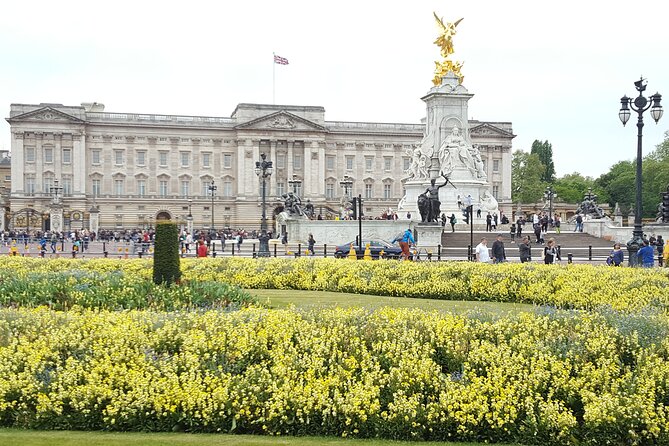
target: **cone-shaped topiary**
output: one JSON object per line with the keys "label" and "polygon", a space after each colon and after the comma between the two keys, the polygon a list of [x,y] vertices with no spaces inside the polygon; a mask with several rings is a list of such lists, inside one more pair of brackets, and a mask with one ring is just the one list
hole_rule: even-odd
{"label": "cone-shaped topiary", "polygon": [[178,231],[177,225],[169,221],[156,221],[155,248],[153,270],[153,281],[157,284],[167,284],[178,283],[181,276],[180,265]]}

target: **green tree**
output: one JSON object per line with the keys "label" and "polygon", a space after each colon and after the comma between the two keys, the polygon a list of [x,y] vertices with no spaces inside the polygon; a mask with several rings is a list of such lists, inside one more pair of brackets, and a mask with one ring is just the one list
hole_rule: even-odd
{"label": "green tree", "polygon": [[580,203],[583,199],[584,195],[588,189],[594,185],[594,179],[590,177],[585,177],[575,171],[574,173],[565,175],[555,180],[553,185],[553,189],[557,195],[558,199],[567,203]]}
{"label": "green tree", "polygon": [[177,225],[169,221],[156,221],[155,247],[153,269],[153,283],[170,285],[174,283],[179,283],[181,275],[180,266],[178,231]]}
{"label": "green tree", "polygon": [[538,154],[531,154],[521,151],[517,151],[513,153],[512,166],[512,201],[519,203],[535,203],[541,200],[547,184],[541,180],[545,171],[545,167],[540,160]]}
{"label": "green tree", "polygon": [[546,167],[541,179],[547,183],[552,183],[555,178],[555,168],[553,158],[552,144],[547,141],[542,142],[536,139],[532,144],[530,153],[538,155],[540,161]]}

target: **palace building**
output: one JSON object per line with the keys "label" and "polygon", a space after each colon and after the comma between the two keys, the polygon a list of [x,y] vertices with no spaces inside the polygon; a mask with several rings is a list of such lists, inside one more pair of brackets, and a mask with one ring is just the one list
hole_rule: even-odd
{"label": "palace building", "polygon": [[[267,187],[268,215],[281,204],[277,198],[290,190],[313,204],[316,212],[325,218],[340,214],[344,190],[340,183],[346,175],[353,181],[352,193],[363,197],[365,217],[374,217],[389,209],[395,209],[404,194],[403,179],[411,161],[410,150],[422,140],[425,124],[325,121],[325,108],[318,106],[293,106],[241,103],[228,118],[106,112],[102,103],[85,103],[79,106],[44,103],[38,105],[12,104],[8,121],[11,127],[11,188],[5,199],[3,229],[53,229],[129,229],[150,227],[156,219],[169,218],[185,226],[188,220],[194,228],[235,228],[256,229],[260,226],[261,206],[260,182],[253,168],[263,152],[273,163],[273,171]],[[492,194],[498,201],[501,209],[510,213],[512,141],[514,137],[511,122],[483,122],[470,120],[470,141],[479,148]],[[54,205],[63,221],[52,222]]]}

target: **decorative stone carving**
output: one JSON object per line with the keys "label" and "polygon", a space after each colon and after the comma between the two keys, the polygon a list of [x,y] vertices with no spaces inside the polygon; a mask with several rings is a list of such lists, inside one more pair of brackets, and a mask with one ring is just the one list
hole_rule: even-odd
{"label": "decorative stone carving", "polygon": [[292,119],[288,118],[288,117],[283,115],[279,115],[272,120],[269,125],[270,127],[278,129],[292,129],[296,127],[296,126]]}
{"label": "decorative stone carving", "polygon": [[487,189],[480,197],[480,207],[483,212],[489,212],[493,215],[499,211],[499,206],[497,200],[492,196]]}

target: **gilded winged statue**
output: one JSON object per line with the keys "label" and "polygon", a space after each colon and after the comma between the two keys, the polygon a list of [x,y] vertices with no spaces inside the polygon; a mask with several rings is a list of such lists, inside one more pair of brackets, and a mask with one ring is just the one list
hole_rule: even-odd
{"label": "gilded winged statue", "polygon": [[459,78],[461,84],[464,78],[461,72],[462,62],[456,62],[449,60],[449,56],[454,53],[453,42],[453,37],[456,33],[456,26],[464,19],[462,18],[452,23],[446,23],[433,12],[435,19],[440,30],[440,34],[434,43],[440,47],[441,54],[444,59],[442,62],[436,61],[435,76],[433,80],[434,85],[440,85],[442,77],[452,71]]}

